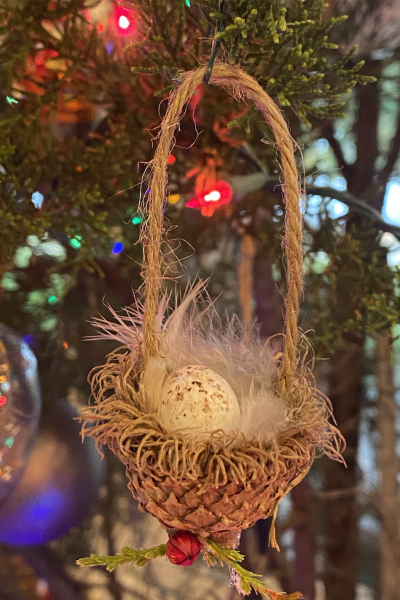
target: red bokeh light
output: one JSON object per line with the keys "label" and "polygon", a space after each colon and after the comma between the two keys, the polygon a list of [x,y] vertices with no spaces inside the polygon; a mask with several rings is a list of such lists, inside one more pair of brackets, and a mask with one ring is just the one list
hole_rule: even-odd
{"label": "red bokeh light", "polygon": [[195,208],[200,210],[203,216],[213,216],[215,209],[230,202],[232,198],[232,188],[226,181],[219,181],[210,189],[206,190],[193,198],[186,203],[186,206],[190,208]]}

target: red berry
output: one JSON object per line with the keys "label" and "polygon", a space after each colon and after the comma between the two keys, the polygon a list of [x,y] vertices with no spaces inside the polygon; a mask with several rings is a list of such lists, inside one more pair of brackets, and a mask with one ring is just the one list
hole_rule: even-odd
{"label": "red berry", "polygon": [[178,530],[168,539],[166,553],[168,558],[171,563],[181,566],[190,566],[197,558],[201,550],[201,544],[195,535],[189,532]]}

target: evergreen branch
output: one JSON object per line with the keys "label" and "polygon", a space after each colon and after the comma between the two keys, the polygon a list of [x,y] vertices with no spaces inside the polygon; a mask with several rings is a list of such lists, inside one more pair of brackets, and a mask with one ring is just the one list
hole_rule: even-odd
{"label": "evergreen branch", "polygon": [[233,576],[237,589],[245,595],[249,594],[252,589],[263,597],[272,600],[297,600],[303,596],[298,591],[292,594],[288,594],[281,592],[277,592],[268,588],[259,580],[260,576],[244,569],[239,563],[243,561],[244,556],[236,550],[225,548],[217,544],[209,538],[206,539],[206,550],[214,556],[222,565],[224,564],[234,571]]}
{"label": "evergreen branch", "polygon": [[[389,232],[398,237],[400,237],[400,227],[394,224],[385,221],[380,213],[365,201],[357,198],[347,191],[340,191],[330,187],[322,186],[318,186],[306,185],[306,195],[318,195],[327,198],[335,199],[347,205],[353,211],[371,220],[380,228],[385,232]],[[276,189],[280,189],[280,181],[276,179],[269,179],[267,178],[265,182],[264,187],[272,192]]]}
{"label": "evergreen branch", "polygon": [[76,564],[83,566],[97,566],[106,565],[107,571],[111,572],[118,566],[125,563],[134,563],[135,566],[143,566],[155,558],[166,555],[166,544],[161,544],[161,545],[148,549],[135,550],[131,548],[127,547],[122,548],[121,552],[115,555],[109,556],[104,556],[93,554],[88,557],[77,560]]}
{"label": "evergreen branch", "polygon": [[306,190],[308,195],[319,195],[323,197],[329,197],[344,203],[355,212],[371,220],[384,230],[392,233],[398,237],[400,237],[400,228],[393,224],[386,222],[378,211],[364,201],[355,197],[347,191],[340,191],[329,187],[313,186],[307,186]]}

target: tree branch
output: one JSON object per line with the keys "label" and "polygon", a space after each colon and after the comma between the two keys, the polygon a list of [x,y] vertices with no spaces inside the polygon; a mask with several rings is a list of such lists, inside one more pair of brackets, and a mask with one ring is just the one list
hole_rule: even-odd
{"label": "tree branch", "polygon": [[[359,197],[365,197],[366,191],[370,186],[373,179],[375,162],[379,155],[378,144],[378,121],[380,102],[380,93],[378,83],[376,81],[365,87],[359,86],[356,87],[356,97],[358,104],[358,118],[354,125],[354,129],[356,136],[357,153],[355,162],[352,171],[352,177],[348,178],[348,187],[349,191]],[[365,74],[378,76],[380,67],[379,62],[372,59],[367,59],[362,71]]]}
{"label": "tree branch", "polygon": [[399,113],[396,132],[393,138],[391,143],[391,147],[390,151],[388,155],[387,162],[385,166],[378,175],[380,183],[386,184],[393,170],[400,153],[400,111]]}
{"label": "tree branch", "polygon": [[334,136],[331,122],[322,130],[322,135],[326,138],[330,145],[333,151],[335,156],[338,163],[339,168],[342,170],[343,174],[346,179],[351,175],[351,165],[347,164],[344,158],[341,146],[337,139]]}
{"label": "tree branch", "polygon": [[[340,191],[330,187],[322,187],[310,185],[306,187],[306,195],[318,195],[337,200],[345,204],[354,212],[372,220],[375,223],[385,232],[389,232],[400,238],[400,227],[386,222],[382,217],[379,211],[364,200],[359,199],[347,191]],[[255,155],[249,156],[247,149],[243,147],[241,150],[241,154],[249,159],[250,164],[254,167],[258,167],[259,171],[250,175],[234,176],[229,179],[233,189],[234,201],[238,202],[250,192],[259,189],[263,189],[272,193],[276,193],[276,190],[281,188],[282,182],[278,179],[271,179],[262,164]],[[400,147],[400,115],[399,118],[399,138],[398,142]]]}
{"label": "tree branch", "polygon": [[[380,227],[383,231],[393,233],[395,236],[400,237],[400,227],[386,222],[378,211],[364,201],[357,198],[347,191],[339,191],[329,187],[307,186],[306,193],[308,195],[317,195],[337,200],[345,204],[356,213],[370,219]],[[274,191],[277,187],[281,186],[281,182],[278,180],[269,180],[264,187],[269,189],[267,191]]]}
{"label": "tree branch", "polygon": [[399,112],[396,131],[394,137],[392,138],[390,151],[389,151],[386,164],[377,176],[377,181],[372,184],[369,190],[367,190],[366,197],[377,210],[382,208],[386,191],[386,187],[400,153],[400,112]]}

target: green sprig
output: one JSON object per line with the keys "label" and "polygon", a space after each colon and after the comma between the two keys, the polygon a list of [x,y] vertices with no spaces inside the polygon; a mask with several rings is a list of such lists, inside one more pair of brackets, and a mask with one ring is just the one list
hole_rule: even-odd
{"label": "green sprig", "polygon": [[[253,573],[243,568],[240,564],[245,558],[239,551],[222,547],[209,538],[206,539],[206,551],[212,555],[212,559],[215,557],[222,565],[225,564],[236,573],[239,580],[237,584],[239,591],[246,595],[250,593],[252,589],[263,597],[272,600],[297,600],[303,596],[298,592],[291,594],[287,594],[283,592],[277,592],[266,587],[259,579],[261,576]],[[209,561],[205,555],[206,561],[213,565],[213,560]]]}
{"label": "green sprig", "polygon": [[109,556],[104,556],[93,554],[88,557],[79,559],[76,564],[83,566],[100,566],[105,565],[108,572],[113,571],[116,567],[125,563],[132,563],[138,567],[146,565],[150,561],[158,557],[166,555],[166,544],[161,544],[161,545],[148,549],[135,550],[131,548],[127,547],[122,548],[121,552],[115,555]]}
{"label": "green sprig", "polygon": [[[243,568],[240,564],[245,558],[238,550],[224,548],[209,538],[203,543],[203,555],[205,560],[209,566],[216,566],[217,562],[223,565],[227,565],[232,571],[232,575],[238,590],[245,595],[249,594],[253,590],[260,594],[261,596],[270,600],[297,600],[303,595],[298,592],[292,594],[288,594],[281,592],[277,592],[266,587],[260,580],[261,576],[253,573]],[[152,548],[136,550],[128,547],[122,548],[121,552],[115,555],[109,556],[104,556],[93,554],[89,557],[78,559],[77,564],[81,566],[106,566],[107,571],[111,572],[119,565],[127,563],[132,563],[136,566],[143,566],[157,557],[166,555],[166,543]]]}

